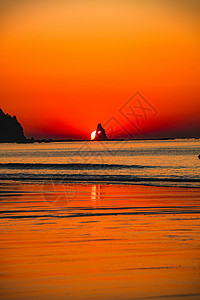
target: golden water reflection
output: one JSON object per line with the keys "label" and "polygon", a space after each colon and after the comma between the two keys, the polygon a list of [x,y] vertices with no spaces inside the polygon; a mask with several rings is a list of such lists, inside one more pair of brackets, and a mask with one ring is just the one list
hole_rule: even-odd
{"label": "golden water reflection", "polygon": [[[200,293],[200,252],[199,248],[200,226],[200,193],[198,189],[187,189],[95,184],[62,184],[54,188],[47,185],[45,190],[48,197],[44,199],[42,188],[39,184],[16,184],[11,185],[1,184],[0,204],[1,212],[0,224],[1,228],[0,243],[1,248],[0,265],[0,299],[40,299],[98,300],[117,299],[180,299],[199,299]],[[66,200],[65,191],[74,196],[70,201]]]}
{"label": "golden water reflection", "polygon": [[100,192],[100,184],[95,184],[91,186],[91,199],[92,201],[96,201],[100,200],[101,193]]}

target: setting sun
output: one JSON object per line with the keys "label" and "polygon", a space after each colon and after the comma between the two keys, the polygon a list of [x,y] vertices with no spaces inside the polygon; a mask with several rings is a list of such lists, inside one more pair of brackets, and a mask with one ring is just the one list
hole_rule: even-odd
{"label": "setting sun", "polygon": [[94,140],[96,135],[96,130],[92,132],[91,135],[91,140]]}

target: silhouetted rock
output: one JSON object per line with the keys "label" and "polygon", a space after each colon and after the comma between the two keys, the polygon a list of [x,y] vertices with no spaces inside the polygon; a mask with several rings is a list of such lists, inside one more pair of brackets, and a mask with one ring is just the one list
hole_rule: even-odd
{"label": "silhouetted rock", "polygon": [[104,141],[108,140],[106,133],[104,129],[101,124],[98,124],[96,131],[95,137],[94,140],[99,141]]}
{"label": "silhouetted rock", "polygon": [[24,135],[23,129],[21,125],[17,120],[16,116],[13,116],[13,117],[8,114],[5,114],[0,108],[0,142],[26,142],[27,140],[25,136]]}

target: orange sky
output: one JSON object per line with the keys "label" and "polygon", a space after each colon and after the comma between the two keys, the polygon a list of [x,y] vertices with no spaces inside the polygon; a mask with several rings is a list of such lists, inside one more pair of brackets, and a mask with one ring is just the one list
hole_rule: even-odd
{"label": "orange sky", "polygon": [[[114,118],[115,123],[113,128],[118,129],[118,136],[151,137],[186,136],[198,136],[200,129],[199,117],[200,113],[199,89],[200,67],[200,40],[199,1],[166,1],[151,0],[121,1],[88,1],[40,0],[19,1],[9,0],[0,6],[0,108],[12,115],[16,115],[23,126],[27,137],[88,138],[99,122],[109,127],[110,118]],[[146,117],[138,108],[134,111],[141,116],[137,120],[127,112],[123,114],[121,109],[124,105],[137,90],[149,102],[145,102],[150,109]]]}

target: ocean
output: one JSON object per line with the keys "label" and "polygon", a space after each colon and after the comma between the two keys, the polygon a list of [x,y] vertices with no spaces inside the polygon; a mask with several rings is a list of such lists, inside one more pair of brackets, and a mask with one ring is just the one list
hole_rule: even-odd
{"label": "ocean", "polygon": [[179,299],[197,300],[200,296],[200,161],[200,140],[185,140],[143,141],[74,142],[21,144],[0,144],[0,299],[36,300],[64,300],[86,300]]}
{"label": "ocean", "polygon": [[175,140],[153,141],[134,141],[80,142],[76,142],[21,144],[0,144],[0,180],[54,180],[58,180],[63,182],[78,181],[123,183],[149,185],[191,187],[200,187],[200,161],[197,156],[200,154],[200,140]]}

